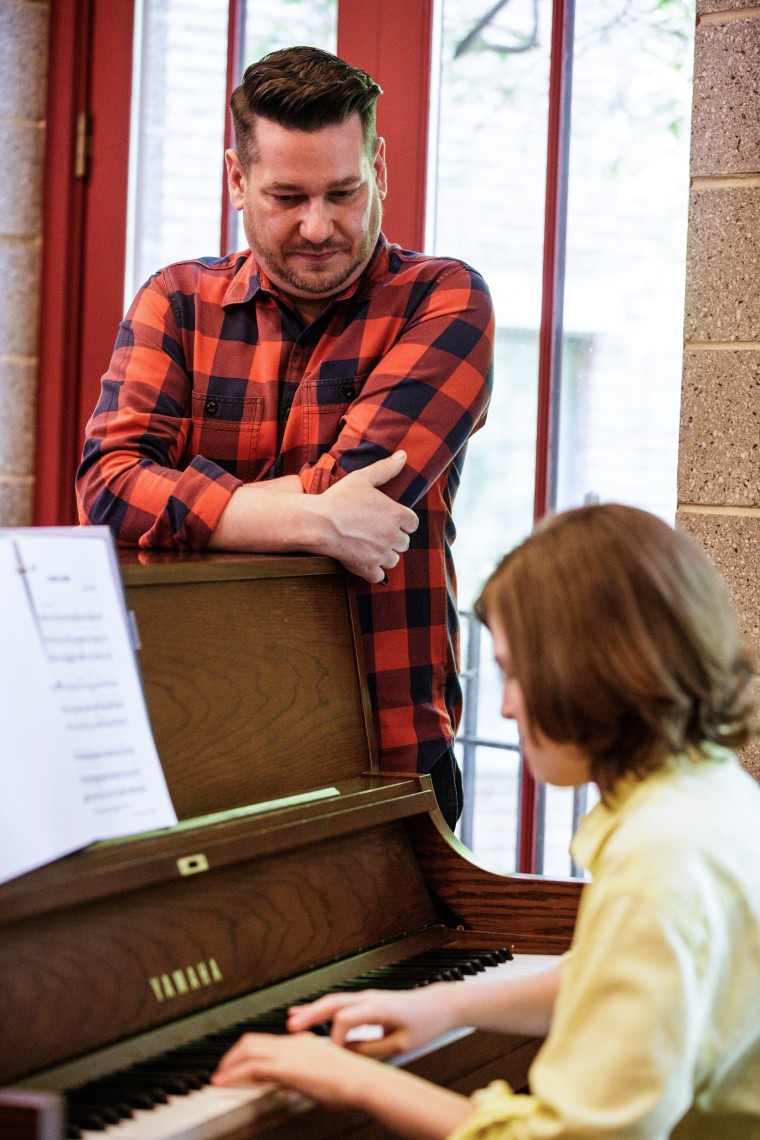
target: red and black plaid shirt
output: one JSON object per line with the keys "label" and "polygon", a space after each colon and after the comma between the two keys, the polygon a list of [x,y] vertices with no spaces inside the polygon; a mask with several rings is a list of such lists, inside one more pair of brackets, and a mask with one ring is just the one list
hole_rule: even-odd
{"label": "red and black plaid shirt", "polygon": [[89,423],[77,481],[81,522],[109,525],[119,541],[150,548],[202,550],[233,493],[242,483],[298,473],[306,493],[320,493],[346,474],[403,448],[409,456],[404,472],[384,489],[418,513],[420,525],[386,585],[357,584],[359,611],[381,763],[385,771],[428,770],[451,744],[461,714],[455,576],[450,547],[455,534],[451,513],[468,437],[484,423],[490,392],[493,334],[492,304],[483,278],[461,262],[403,251],[382,237],[364,274],[309,325],[278,294],[248,252],[175,264],[156,273],[138,294],[122,324],[97,407]]}

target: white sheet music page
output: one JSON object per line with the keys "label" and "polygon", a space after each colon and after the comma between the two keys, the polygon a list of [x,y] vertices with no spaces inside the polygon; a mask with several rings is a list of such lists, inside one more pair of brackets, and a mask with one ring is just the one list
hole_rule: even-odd
{"label": "white sheet music page", "polygon": [[4,650],[0,655],[0,709],[5,739],[2,756],[4,792],[0,796],[0,882],[93,841],[171,826],[177,822],[156,750],[145,704],[111,535],[107,528],[61,528],[22,528],[0,532],[0,628]]}

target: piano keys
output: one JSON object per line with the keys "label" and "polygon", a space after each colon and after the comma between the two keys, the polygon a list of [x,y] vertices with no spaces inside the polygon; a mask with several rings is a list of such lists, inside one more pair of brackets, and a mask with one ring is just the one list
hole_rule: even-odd
{"label": "piano keys", "polygon": [[[144,1078],[152,1058],[395,962],[428,952],[507,947],[523,956],[560,954],[569,943],[581,884],[502,874],[479,865],[445,826],[427,777],[379,775],[353,598],[345,576],[333,562],[311,557],[133,555],[122,567],[126,593],[142,642],[140,666],[158,750],[180,823],[164,832],[94,846],[0,886],[0,1083],[21,1090],[73,1090],[138,1064]],[[465,1093],[499,1075],[521,1087],[538,1042],[470,1032],[403,1063]],[[277,1093],[257,1106],[246,1100],[184,1135],[341,1136],[366,1125]],[[129,1120],[109,1126],[127,1138]],[[166,1112],[142,1110],[141,1124]],[[173,1098],[190,1105],[205,1093]]]}
{"label": "piano keys", "polygon": [[[147,1137],[174,1140],[191,1128],[198,1140],[208,1140],[231,1121],[259,1120],[281,1110],[284,1103],[290,1112],[304,1107],[303,1098],[274,1089],[230,1090],[209,1088],[208,1080],[220,1057],[242,1032],[285,1032],[286,1010],[293,1000],[270,992],[240,1001],[227,1010],[228,1026],[199,1036],[197,1026],[190,1040],[149,1056],[129,1069],[114,1073],[75,1089],[68,1095],[71,1136],[91,1140],[105,1126],[106,1135],[125,1140]],[[544,967],[556,959],[542,956],[523,956],[518,963],[508,950],[468,948],[432,947],[398,963],[376,966],[362,975],[341,978],[347,971],[335,971],[328,983],[323,975],[321,986],[315,979],[300,979],[298,1000],[312,999],[327,991],[367,988],[410,988],[438,980],[463,981],[504,969],[523,974]],[[464,1031],[449,1036],[449,1045],[469,1035]],[[408,1066],[418,1057],[410,1055],[397,1060]],[[92,1132],[86,1125],[93,1121]]]}

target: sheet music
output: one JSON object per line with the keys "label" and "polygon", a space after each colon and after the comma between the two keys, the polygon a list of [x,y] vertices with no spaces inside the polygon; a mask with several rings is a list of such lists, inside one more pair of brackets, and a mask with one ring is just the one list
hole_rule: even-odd
{"label": "sheet music", "polygon": [[0,654],[0,714],[4,741],[2,754],[3,790],[0,796],[0,882],[95,840],[170,826],[177,822],[155,747],[142,691],[111,535],[107,528],[22,528],[0,532],[0,628],[3,650]]}

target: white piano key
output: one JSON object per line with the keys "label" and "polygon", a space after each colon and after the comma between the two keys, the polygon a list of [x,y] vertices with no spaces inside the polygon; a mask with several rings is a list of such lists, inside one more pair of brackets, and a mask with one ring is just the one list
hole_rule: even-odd
{"label": "white piano key", "polygon": [[[560,955],[520,954],[515,954],[513,959],[489,968],[483,973],[476,975],[475,978],[490,978],[499,973],[515,977],[529,976],[556,966],[560,959]],[[476,980],[469,977],[464,980]]]}
{"label": "white piano key", "polygon": [[208,1086],[184,1096],[170,1096],[166,1104],[160,1104],[151,1110],[137,1109],[133,1116],[102,1131],[82,1131],[83,1140],[192,1140],[214,1140],[250,1123],[276,1110],[286,1107],[293,1111],[304,1111],[311,1102],[297,1094],[268,1085],[246,1088],[220,1088]]}

